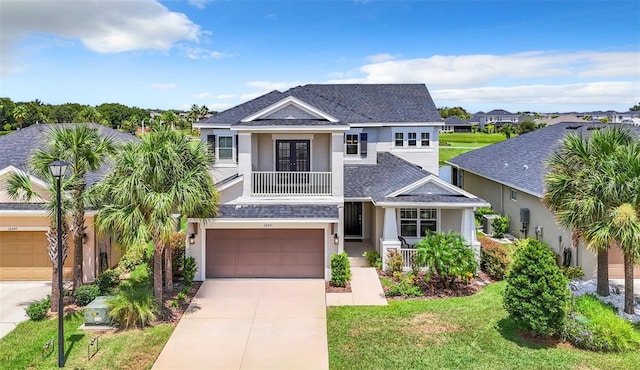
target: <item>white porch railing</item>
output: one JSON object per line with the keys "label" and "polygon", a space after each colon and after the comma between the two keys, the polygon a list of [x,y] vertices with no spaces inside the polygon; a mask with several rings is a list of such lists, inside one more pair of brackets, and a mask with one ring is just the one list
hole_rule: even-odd
{"label": "white porch railing", "polygon": [[411,269],[411,263],[416,254],[417,249],[413,248],[400,248],[400,252],[402,256],[403,260],[403,267],[406,271]]}
{"label": "white porch railing", "polygon": [[298,172],[276,171],[261,171],[259,172],[252,172],[252,196],[278,196],[282,197],[291,196],[332,196],[332,176],[331,172]]}

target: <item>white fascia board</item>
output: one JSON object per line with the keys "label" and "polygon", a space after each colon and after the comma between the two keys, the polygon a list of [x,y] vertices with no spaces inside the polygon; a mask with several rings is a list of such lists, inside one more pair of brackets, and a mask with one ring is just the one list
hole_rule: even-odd
{"label": "white fascia board", "polygon": [[262,117],[267,116],[272,113],[290,104],[295,106],[301,109],[310,114],[319,118],[325,119],[331,122],[338,122],[339,120],[332,116],[318,109],[307,103],[292,96],[290,96],[283,99],[278,102],[267,107],[253,114],[242,119],[241,122],[248,122],[253,121]]}
{"label": "white fascia board", "polygon": [[522,188],[518,186],[505,182],[500,181],[488,176],[477,173],[464,168],[457,165],[450,164],[449,162],[445,162],[457,168],[461,169],[466,172],[473,174],[480,177],[485,178],[496,183],[522,192],[542,199],[543,198],[543,194],[539,194]]}
{"label": "white fascia board", "polygon": [[25,175],[29,177],[32,182],[41,187],[45,189],[49,189],[50,187],[47,183],[36,177],[19,169],[15,167],[10,165],[0,170],[0,176],[10,173],[16,173],[20,175]]}
{"label": "white fascia board", "polygon": [[214,123],[206,123],[202,122],[200,123],[193,123],[193,128],[204,129],[226,129],[230,128],[230,124]]}
{"label": "white fascia board", "polygon": [[345,197],[344,200],[346,202],[371,202],[373,201],[371,197]]}
{"label": "white fascia board", "polygon": [[271,218],[216,218],[212,219],[207,222],[202,219],[194,218],[189,218],[186,222],[202,222],[209,225],[214,223],[219,224],[277,224],[285,223],[292,224],[304,224],[331,223],[335,223],[339,221],[338,218],[325,218],[303,219],[293,219]]}
{"label": "white fascia board", "polygon": [[453,203],[431,202],[426,203],[424,202],[387,202],[382,201],[374,204],[377,206],[403,208],[419,208],[421,207],[449,209],[473,208],[482,207],[490,207],[490,203],[487,202],[483,203]]}
{"label": "white fascia board", "polygon": [[335,125],[327,126],[322,126],[318,125],[310,126],[281,126],[277,125],[259,126],[248,126],[237,125],[230,128],[233,131],[262,132],[281,132],[302,131],[306,132],[310,131],[337,132],[343,131],[347,131],[351,128],[347,125],[343,126],[333,126]]}
{"label": "white fascia board", "polygon": [[221,185],[216,185],[216,190],[219,192],[223,191],[228,188],[241,182],[244,180],[244,176],[242,175],[240,175],[234,179],[227,182]]}

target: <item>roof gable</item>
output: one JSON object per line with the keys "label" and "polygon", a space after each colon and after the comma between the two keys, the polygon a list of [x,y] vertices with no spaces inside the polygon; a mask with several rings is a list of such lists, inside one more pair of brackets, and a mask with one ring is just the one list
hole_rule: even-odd
{"label": "roof gable", "polygon": [[256,112],[242,119],[241,122],[244,123],[257,120],[272,119],[276,120],[285,119],[304,119],[325,120],[331,122],[337,122],[337,119],[319,109],[293,96],[289,96]]}

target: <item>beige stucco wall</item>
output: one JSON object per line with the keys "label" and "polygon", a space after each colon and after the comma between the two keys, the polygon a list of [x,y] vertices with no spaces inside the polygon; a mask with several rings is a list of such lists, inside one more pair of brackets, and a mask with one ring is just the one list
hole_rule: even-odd
{"label": "beige stucco wall", "polygon": [[[520,223],[520,208],[528,208],[530,213],[530,222],[527,237],[536,237],[535,227],[542,227],[542,235],[538,239],[549,245],[552,250],[561,254],[565,247],[571,247],[571,232],[559,226],[555,221],[554,216],[544,205],[538,197],[521,191],[517,191],[517,200],[511,200],[511,188],[498,183],[464,171],[463,178],[463,189],[490,202],[494,211],[500,214],[508,214],[511,219],[509,232],[518,238],[526,237],[522,231],[522,223]],[[586,278],[595,277],[597,261],[595,254],[582,247],[572,252],[572,264],[582,266]]]}

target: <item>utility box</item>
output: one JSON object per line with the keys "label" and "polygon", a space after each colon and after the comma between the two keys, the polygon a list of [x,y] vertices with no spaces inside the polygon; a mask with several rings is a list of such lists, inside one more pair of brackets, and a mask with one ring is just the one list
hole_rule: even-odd
{"label": "utility box", "polygon": [[112,320],[109,314],[109,307],[107,301],[113,297],[109,296],[98,296],[90,303],[85,307],[84,312],[84,317],[85,325],[90,326],[97,326],[110,325],[112,324]]}
{"label": "utility box", "polygon": [[483,215],[483,233],[487,235],[493,235],[494,231],[492,224],[492,223],[495,219],[500,217],[500,215],[494,214],[491,214],[487,215]]}

